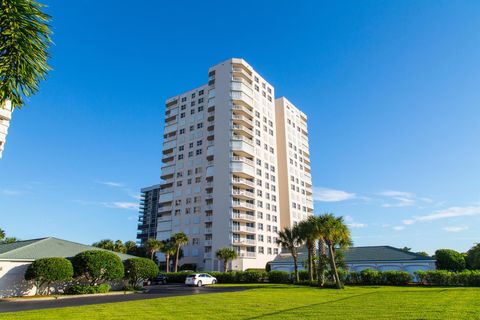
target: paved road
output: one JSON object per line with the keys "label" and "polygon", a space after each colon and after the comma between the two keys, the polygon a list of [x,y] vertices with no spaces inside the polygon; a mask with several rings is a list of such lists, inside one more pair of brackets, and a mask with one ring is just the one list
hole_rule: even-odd
{"label": "paved road", "polygon": [[0,312],[11,312],[31,310],[50,308],[55,308],[86,305],[118,302],[159,298],[197,294],[215,293],[224,292],[234,292],[244,290],[248,288],[242,287],[187,287],[183,285],[167,284],[168,285],[153,286],[149,287],[150,291],[146,293],[138,293],[122,295],[108,295],[89,297],[78,297],[67,299],[50,300],[40,301],[10,301],[4,300],[0,301]]}

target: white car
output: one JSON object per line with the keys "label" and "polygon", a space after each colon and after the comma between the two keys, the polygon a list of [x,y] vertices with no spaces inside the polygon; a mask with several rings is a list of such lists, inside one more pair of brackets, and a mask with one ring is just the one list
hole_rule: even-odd
{"label": "white car", "polygon": [[185,284],[189,286],[196,286],[201,287],[202,285],[215,284],[217,283],[217,279],[214,277],[208,274],[204,273],[194,273],[196,274],[191,274],[186,277]]}

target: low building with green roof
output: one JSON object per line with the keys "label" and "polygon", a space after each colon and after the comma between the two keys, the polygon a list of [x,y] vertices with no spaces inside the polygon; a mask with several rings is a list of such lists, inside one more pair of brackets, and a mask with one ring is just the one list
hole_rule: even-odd
{"label": "low building with green roof", "polygon": [[[31,295],[35,293],[35,289],[32,284],[24,280],[25,271],[32,262],[40,258],[55,257],[71,258],[79,253],[89,250],[96,250],[109,251],[104,249],[65,240],[52,237],[34,239],[5,244],[0,244],[0,298],[16,296],[20,296]],[[135,257],[134,256],[122,253],[112,252],[123,260]]]}
{"label": "low building with green roof", "polygon": [[[345,264],[348,270],[358,272],[367,269],[371,269],[379,271],[406,271],[412,274],[416,271],[422,270],[424,271],[431,270],[435,270],[435,258],[420,255],[412,252],[408,252],[391,246],[363,246],[361,247],[351,247],[344,252],[344,258]],[[287,271],[292,272],[294,268],[293,264],[293,260],[289,252],[284,250],[276,257],[273,261],[269,262],[271,270]],[[298,254],[299,270],[304,270],[306,265],[307,257],[307,252],[305,247],[301,247]]]}

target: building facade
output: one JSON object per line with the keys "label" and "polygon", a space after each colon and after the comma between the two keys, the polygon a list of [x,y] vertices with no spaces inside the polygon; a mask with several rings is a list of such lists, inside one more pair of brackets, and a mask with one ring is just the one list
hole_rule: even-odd
{"label": "building facade", "polygon": [[159,200],[160,188],[160,184],[140,189],[141,190],[140,207],[139,205],[140,214],[138,222],[137,233],[137,242],[142,245],[149,238],[156,238],[157,230],[157,221]]}
{"label": "building facade", "polygon": [[[215,253],[219,248],[230,247],[237,251],[239,257],[230,264],[232,269],[262,268],[278,254],[280,249],[276,243],[277,233],[282,226],[291,225],[313,213],[306,116],[284,98],[275,100],[274,88],[242,59],[233,58],[209,68],[207,84],[166,100],[164,138],[156,238],[160,240],[167,239],[175,232],[186,232],[190,242],[183,249],[182,263],[195,264],[199,270],[221,270],[223,262],[216,260]],[[281,179],[290,181],[293,175],[292,182],[284,183]]]}

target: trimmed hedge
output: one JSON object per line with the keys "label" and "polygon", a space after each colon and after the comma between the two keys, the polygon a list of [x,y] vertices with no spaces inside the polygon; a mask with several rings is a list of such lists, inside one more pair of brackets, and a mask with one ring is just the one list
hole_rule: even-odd
{"label": "trimmed hedge", "polygon": [[94,285],[96,286],[86,285],[73,285],[68,288],[65,293],[68,294],[76,295],[87,294],[106,293],[110,291],[111,290],[111,286],[107,284],[103,283],[105,284]]}
{"label": "trimmed hedge", "polygon": [[417,278],[420,283],[425,285],[442,286],[463,286],[480,287],[480,270],[465,270],[461,272],[452,272],[444,270],[432,270],[428,271],[420,271],[414,272]]}
{"label": "trimmed hedge", "polygon": [[124,276],[124,266],[121,259],[116,254],[112,252],[100,250],[89,250],[80,253],[73,257],[72,262],[75,277],[83,277],[87,279],[92,286],[106,281],[122,279]]}
{"label": "trimmed hedge", "polygon": [[277,271],[273,270],[275,271],[270,271],[268,274],[268,281],[271,283],[292,283],[292,280],[291,273],[284,271]]}
{"label": "trimmed hedge", "polygon": [[74,273],[72,265],[70,261],[64,258],[54,257],[48,258],[41,258],[36,260],[29,265],[26,271],[24,276],[26,280],[33,280],[36,286],[37,294],[42,292],[42,286],[46,284],[47,286],[47,294],[49,294],[51,285],[54,283],[66,282],[72,279]]}
{"label": "trimmed hedge", "polygon": [[[267,273],[264,271],[232,271],[228,272],[207,272],[211,275],[216,278],[219,283],[258,283],[265,282],[268,277]],[[172,283],[184,283],[187,276],[193,272],[172,272],[167,274],[167,282]]]}
{"label": "trimmed hedge", "polygon": [[133,286],[138,285],[140,281],[143,281],[149,279],[154,278],[159,274],[159,269],[156,263],[149,259],[145,258],[129,258],[124,263],[125,274],[125,278],[129,280],[129,284]]}
{"label": "trimmed hedge", "polygon": [[357,285],[388,285],[397,286],[406,285],[412,282],[413,278],[411,274],[407,272],[401,271],[387,271],[383,272],[370,269],[366,269],[360,272],[349,272],[344,275],[346,284]]}

